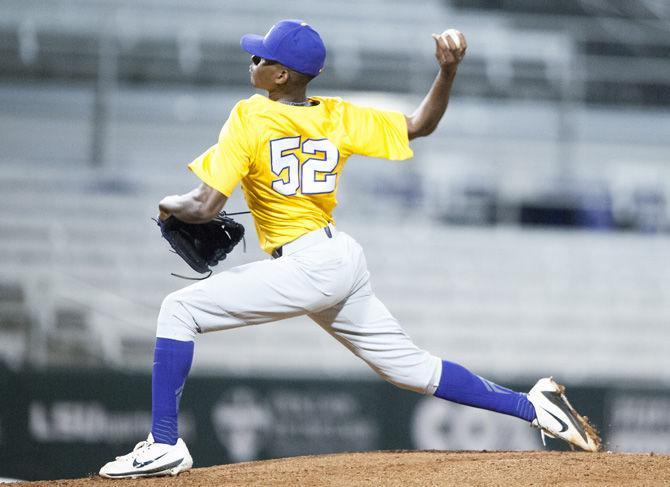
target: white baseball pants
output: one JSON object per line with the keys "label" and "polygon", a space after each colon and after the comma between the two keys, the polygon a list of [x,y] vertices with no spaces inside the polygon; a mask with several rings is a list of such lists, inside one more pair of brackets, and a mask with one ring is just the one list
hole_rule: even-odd
{"label": "white baseball pants", "polygon": [[364,361],[384,379],[400,387],[424,394],[433,394],[439,383],[441,371],[441,360],[416,346],[397,321],[374,294],[370,284],[366,260],[361,247],[354,239],[330,226],[331,239],[324,228],[311,232],[284,246],[282,258],[259,261],[227,270],[168,295],[163,302],[158,319],[157,337],[193,342],[197,333],[203,333],[265,323],[306,314],[327,332]]}

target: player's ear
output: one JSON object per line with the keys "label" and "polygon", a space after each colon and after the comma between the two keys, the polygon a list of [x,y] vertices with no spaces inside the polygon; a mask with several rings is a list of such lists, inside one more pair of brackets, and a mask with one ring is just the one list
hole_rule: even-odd
{"label": "player's ear", "polygon": [[283,85],[287,84],[290,78],[290,74],[288,70],[284,68],[285,69],[278,70],[274,78],[275,83],[278,85]]}

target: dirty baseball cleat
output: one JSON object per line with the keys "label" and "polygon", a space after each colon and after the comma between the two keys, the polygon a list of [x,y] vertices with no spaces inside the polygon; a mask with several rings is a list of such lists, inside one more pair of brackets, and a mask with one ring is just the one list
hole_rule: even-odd
{"label": "dirty baseball cleat", "polygon": [[138,443],[131,453],[119,457],[103,466],[100,470],[99,474],[104,477],[111,478],[130,478],[154,476],[176,475],[191,468],[193,464],[192,458],[185,444],[181,438],[173,445],[154,442],[152,434],[150,432],[147,440]]}
{"label": "dirty baseball cleat", "polygon": [[530,425],[541,430],[543,444],[546,436],[562,439],[572,445],[586,451],[596,452],[601,449],[601,440],[596,429],[589,423],[588,418],[580,415],[572,406],[565,395],[565,387],[555,382],[553,377],[540,379],[527,395],[528,399],[534,407],[536,412],[536,418]]}

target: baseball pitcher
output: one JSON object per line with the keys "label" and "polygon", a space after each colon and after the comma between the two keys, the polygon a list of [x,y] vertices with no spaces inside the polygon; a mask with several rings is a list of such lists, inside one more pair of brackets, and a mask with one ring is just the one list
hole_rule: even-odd
{"label": "baseball pitcher", "polygon": [[[251,54],[250,79],[252,86],[267,91],[267,96],[254,95],[235,104],[218,137],[218,142],[188,165],[202,183],[188,194],[167,196],[159,204],[161,229],[179,223],[196,227],[216,219],[234,189],[240,184],[254,221],[261,247],[271,258],[227,270],[166,296],[158,315],[152,384],[152,432],[130,452],[104,465],[99,474],[111,478],[174,475],[191,468],[193,462],[185,443],[179,438],[177,417],[180,397],[192,362],[196,335],[263,323],[305,314],[366,363],[384,379],[402,388],[462,404],[515,416],[538,428],[543,435],[560,438],[583,450],[596,451],[601,447],[597,432],[570,405],[561,386],[551,378],[541,378],[528,394],[512,391],[487,380],[458,365],[418,348],[373,291],[363,250],[351,236],[336,227],[332,216],[341,173],[348,158],[354,154],[401,161],[414,156],[409,141],[433,133],[445,111],[458,66],[467,51],[466,37],[454,30],[433,36],[438,73],[424,100],[411,115],[358,106],[339,98],[307,96],[308,83],[322,72],[327,51],[318,32],[302,20],[281,20],[264,35],[243,35],[240,46]],[[213,251],[202,262],[216,263],[226,253]]]}

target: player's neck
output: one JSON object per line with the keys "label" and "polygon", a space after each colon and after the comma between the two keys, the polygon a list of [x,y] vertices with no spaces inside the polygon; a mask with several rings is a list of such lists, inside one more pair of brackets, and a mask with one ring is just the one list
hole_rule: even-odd
{"label": "player's neck", "polygon": [[308,104],[306,92],[306,87],[302,86],[303,87],[294,87],[272,90],[268,92],[268,98],[274,101],[291,105],[297,105]]}

